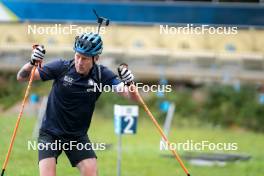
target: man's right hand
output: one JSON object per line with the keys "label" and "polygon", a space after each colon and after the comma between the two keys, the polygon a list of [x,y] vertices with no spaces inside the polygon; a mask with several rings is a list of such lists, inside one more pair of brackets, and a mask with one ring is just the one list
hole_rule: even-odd
{"label": "man's right hand", "polygon": [[44,58],[46,52],[44,46],[42,45],[36,45],[32,52],[30,62],[30,64],[34,66],[37,65],[39,64],[37,63],[41,63]]}

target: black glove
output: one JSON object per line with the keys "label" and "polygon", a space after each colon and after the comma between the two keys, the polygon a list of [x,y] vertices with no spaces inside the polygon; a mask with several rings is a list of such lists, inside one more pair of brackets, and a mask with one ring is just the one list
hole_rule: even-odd
{"label": "black glove", "polygon": [[125,84],[129,84],[133,83],[134,77],[134,76],[130,70],[128,68],[126,64],[121,64],[118,68],[118,74],[120,78]]}
{"label": "black glove", "polygon": [[34,66],[38,64],[39,63],[41,63],[44,58],[46,52],[43,45],[36,45],[36,46],[33,50],[31,55],[30,64]]}

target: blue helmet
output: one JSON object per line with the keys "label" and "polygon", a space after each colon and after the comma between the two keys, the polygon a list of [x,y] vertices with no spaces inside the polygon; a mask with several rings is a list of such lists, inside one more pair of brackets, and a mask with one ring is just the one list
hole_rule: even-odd
{"label": "blue helmet", "polygon": [[100,35],[96,34],[92,33],[85,33],[80,36],[77,36],[75,39],[75,43],[73,49],[77,52],[84,55],[89,57],[98,55],[102,53],[103,47],[103,43],[101,38]]}

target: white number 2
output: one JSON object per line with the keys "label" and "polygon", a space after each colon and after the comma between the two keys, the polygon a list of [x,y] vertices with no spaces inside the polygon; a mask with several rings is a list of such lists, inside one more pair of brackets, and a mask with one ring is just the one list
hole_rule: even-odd
{"label": "white number 2", "polygon": [[133,134],[133,130],[130,128],[132,127],[134,122],[134,118],[130,116],[128,116],[123,119],[125,120],[123,121],[128,122],[124,129],[124,133],[129,134]]}

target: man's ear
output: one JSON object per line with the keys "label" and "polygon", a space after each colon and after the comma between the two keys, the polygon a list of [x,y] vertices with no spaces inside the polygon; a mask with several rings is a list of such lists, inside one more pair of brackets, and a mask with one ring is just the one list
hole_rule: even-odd
{"label": "man's ear", "polygon": [[98,56],[94,56],[94,60],[95,62],[99,60],[99,56],[97,55]]}

